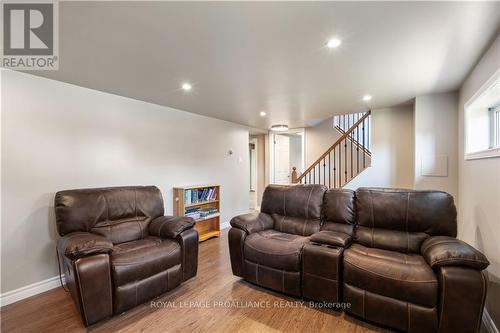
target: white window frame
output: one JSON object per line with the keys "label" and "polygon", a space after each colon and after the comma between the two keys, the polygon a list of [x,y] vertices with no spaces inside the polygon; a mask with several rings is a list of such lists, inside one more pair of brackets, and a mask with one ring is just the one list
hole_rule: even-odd
{"label": "white window frame", "polygon": [[500,148],[500,104],[497,104],[497,105],[493,107],[488,110],[490,119],[490,149]]}
{"label": "white window frame", "polygon": [[491,158],[500,157],[500,147],[490,148],[478,151],[467,153],[468,142],[468,135],[467,124],[468,120],[467,113],[468,108],[485,92],[491,88],[494,83],[500,80],[500,69],[498,69],[479,89],[464,105],[464,120],[463,129],[465,138],[464,143],[464,159],[469,160]]}

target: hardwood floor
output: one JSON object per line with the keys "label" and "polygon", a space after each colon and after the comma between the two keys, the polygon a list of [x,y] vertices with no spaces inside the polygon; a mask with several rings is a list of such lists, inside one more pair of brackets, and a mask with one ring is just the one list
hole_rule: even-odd
{"label": "hardwood floor", "polygon": [[[370,332],[389,332],[333,310],[312,308],[308,302],[298,304],[302,300],[289,297],[252,285],[232,275],[227,244],[227,230],[223,230],[221,237],[200,243],[200,251],[198,275],[174,290],[154,300],[159,306],[155,307],[148,303],[86,329],[82,324],[69,294],[58,288],[1,308],[1,332],[83,332],[87,330],[91,332],[288,332],[347,332],[351,333]],[[228,301],[240,307],[226,307]],[[197,302],[193,306],[189,307],[189,302]]]}

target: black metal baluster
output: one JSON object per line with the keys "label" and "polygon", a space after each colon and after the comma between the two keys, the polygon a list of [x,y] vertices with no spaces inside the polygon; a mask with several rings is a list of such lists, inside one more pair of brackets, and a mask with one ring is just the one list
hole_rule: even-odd
{"label": "black metal baluster", "polygon": [[320,163],[319,161],[317,165],[318,167],[318,184],[321,184],[321,164],[320,166],[321,160]]}
{"label": "black metal baluster", "polygon": [[[364,120],[363,118],[362,125],[362,136],[363,138],[362,137],[363,145],[361,146],[365,147],[365,123],[366,117]],[[363,151],[363,167],[364,169],[366,165],[365,162],[365,157],[366,153],[367,152]]]}
{"label": "black metal baluster", "polygon": [[336,157],[335,159],[336,146],[333,151],[333,158],[334,164],[333,168],[334,180],[334,188],[336,188]]}
{"label": "black metal baluster", "polygon": [[356,136],[357,138],[356,137],[357,146],[356,144],[357,148],[357,174],[359,174],[359,123],[358,126],[356,128]]}
{"label": "black metal baluster", "polygon": [[344,141],[344,164],[345,162],[344,177],[346,183],[347,181],[347,173],[348,175],[347,166],[347,136],[345,136]]}
{"label": "black metal baluster", "polygon": [[353,138],[351,138],[350,141],[350,156],[351,162],[350,167],[351,171],[350,169],[351,174],[350,175],[350,179],[352,179],[353,173],[353,155],[352,157],[353,153]]}
{"label": "black metal baluster", "polygon": [[323,160],[323,185],[326,185],[326,170],[325,172],[326,167],[326,163],[325,158],[327,157],[324,157]]}
{"label": "black metal baluster", "polygon": [[331,150],[328,155],[329,159],[328,157],[329,164],[328,171],[329,169],[328,175],[329,175],[328,179],[329,177],[329,183],[328,181],[329,186],[327,187],[331,188]]}
{"label": "black metal baluster", "polygon": [[368,124],[367,131],[368,132],[367,137],[367,142],[368,150],[370,150],[371,142],[370,136],[371,120],[371,115],[368,115],[367,120],[368,120]]}

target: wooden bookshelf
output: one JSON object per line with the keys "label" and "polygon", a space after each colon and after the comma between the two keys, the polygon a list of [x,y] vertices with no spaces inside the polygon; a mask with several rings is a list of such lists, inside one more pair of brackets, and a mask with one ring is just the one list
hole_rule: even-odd
{"label": "wooden bookshelf", "polygon": [[[186,209],[213,209],[215,212],[204,217],[200,217],[195,219],[196,222],[195,227],[199,234],[199,240],[200,242],[211,238],[220,236],[220,185],[210,184],[204,185],[174,187],[173,204],[175,216],[185,216],[186,212]],[[209,200],[195,200],[191,197],[192,201],[186,200],[186,192],[191,195],[195,190],[202,194],[203,190],[213,189],[215,194]]]}

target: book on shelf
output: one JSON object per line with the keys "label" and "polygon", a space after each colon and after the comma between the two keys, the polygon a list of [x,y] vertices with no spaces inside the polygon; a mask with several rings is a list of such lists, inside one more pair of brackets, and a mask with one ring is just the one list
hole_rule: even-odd
{"label": "book on shelf", "polygon": [[216,187],[208,187],[210,188],[196,189],[189,189],[185,190],[185,196],[184,201],[185,205],[190,205],[207,201],[213,201],[217,199],[217,192],[215,188]]}
{"label": "book on shelf", "polygon": [[204,218],[208,216],[217,214],[219,213],[218,209],[214,207],[204,208],[193,207],[191,208],[187,208],[186,207],[184,216],[191,217],[196,220],[202,218]]}

